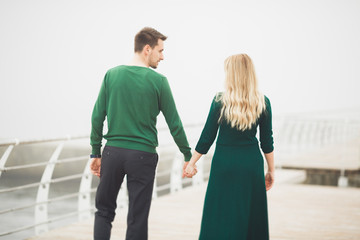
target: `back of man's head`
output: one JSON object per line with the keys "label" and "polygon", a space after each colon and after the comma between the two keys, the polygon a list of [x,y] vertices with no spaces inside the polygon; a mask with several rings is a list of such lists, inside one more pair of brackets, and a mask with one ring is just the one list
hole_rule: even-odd
{"label": "back of man's head", "polygon": [[158,40],[160,39],[164,41],[168,38],[153,28],[147,27],[146,27],[136,34],[135,39],[134,50],[136,53],[140,53],[146,45],[148,45],[152,48],[153,48],[158,44]]}

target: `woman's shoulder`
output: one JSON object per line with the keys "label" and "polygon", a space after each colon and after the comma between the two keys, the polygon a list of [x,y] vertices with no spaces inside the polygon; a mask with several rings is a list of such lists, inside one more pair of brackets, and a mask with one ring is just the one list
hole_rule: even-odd
{"label": "woman's shoulder", "polygon": [[220,109],[222,105],[222,101],[221,96],[222,93],[216,93],[214,97],[212,99],[211,105],[211,109],[213,109],[214,111],[214,109],[218,110]]}
{"label": "woman's shoulder", "polygon": [[221,102],[223,94],[223,92],[217,92],[214,97],[213,100],[213,101],[220,102]]}
{"label": "woman's shoulder", "polygon": [[270,99],[265,95],[264,94],[264,99],[266,108],[271,108],[271,106]]}
{"label": "woman's shoulder", "polygon": [[213,104],[218,105],[216,106],[221,106],[222,104],[222,102],[223,92],[220,92],[216,93],[213,99]]}
{"label": "woman's shoulder", "polygon": [[263,94],[265,102],[266,102],[270,103],[270,99],[264,94]]}
{"label": "woman's shoulder", "polygon": [[265,94],[264,96],[265,108],[260,117],[265,116],[263,115],[267,116],[270,112],[270,115],[272,111],[271,106],[270,100]]}

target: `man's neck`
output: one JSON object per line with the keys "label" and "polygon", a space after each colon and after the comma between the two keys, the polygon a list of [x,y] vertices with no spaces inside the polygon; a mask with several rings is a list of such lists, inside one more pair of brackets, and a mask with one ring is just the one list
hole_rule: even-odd
{"label": "man's neck", "polygon": [[134,66],[149,67],[149,65],[145,59],[141,54],[135,53],[133,58],[130,62],[129,65]]}

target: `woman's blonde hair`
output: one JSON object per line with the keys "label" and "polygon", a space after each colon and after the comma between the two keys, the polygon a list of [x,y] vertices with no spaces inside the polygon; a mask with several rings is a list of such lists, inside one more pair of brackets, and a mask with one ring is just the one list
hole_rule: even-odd
{"label": "woman's blonde hair", "polygon": [[243,130],[250,129],[256,122],[260,115],[265,110],[265,103],[264,96],[258,91],[257,80],[254,67],[251,58],[245,54],[232,55],[226,59],[224,64],[225,72],[225,91],[222,95],[218,95],[217,100],[222,102],[222,106],[219,121],[226,120],[232,127],[236,127],[239,130]]}

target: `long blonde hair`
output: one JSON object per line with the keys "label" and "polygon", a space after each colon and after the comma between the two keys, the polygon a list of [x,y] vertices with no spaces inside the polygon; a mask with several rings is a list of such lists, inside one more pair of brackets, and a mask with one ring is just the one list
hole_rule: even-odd
{"label": "long blonde hair", "polygon": [[243,130],[250,129],[257,120],[265,108],[265,104],[264,95],[258,91],[257,80],[254,67],[251,58],[245,54],[237,54],[239,55],[234,55],[227,58],[224,63],[225,73],[225,91],[222,95],[218,95],[217,100],[222,102],[222,106],[220,115],[219,122],[225,119],[232,127],[236,127],[239,130]]}

